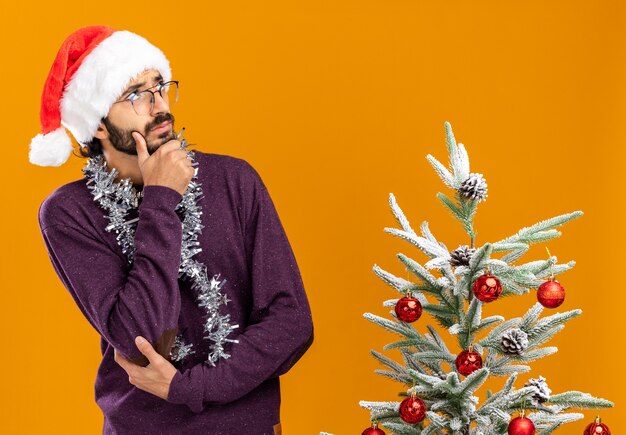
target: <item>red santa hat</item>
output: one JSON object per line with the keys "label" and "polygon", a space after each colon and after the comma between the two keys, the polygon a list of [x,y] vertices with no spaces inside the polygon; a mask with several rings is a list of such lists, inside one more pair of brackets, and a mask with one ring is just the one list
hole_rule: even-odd
{"label": "red santa hat", "polygon": [[58,166],[66,162],[72,150],[72,143],[65,129],[69,130],[81,146],[92,140],[102,119],[107,115],[112,104],[119,99],[129,82],[148,69],[157,69],[165,81],[171,80],[171,72],[168,60],[161,51],[142,37],[128,31],[117,31],[107,26],[90,26],[78,30],[70,35],[62,44],[47,77],[42,94],[40,118],[42,132],[32,139],[30,146],[29,159],[31,163],[43,166]]}

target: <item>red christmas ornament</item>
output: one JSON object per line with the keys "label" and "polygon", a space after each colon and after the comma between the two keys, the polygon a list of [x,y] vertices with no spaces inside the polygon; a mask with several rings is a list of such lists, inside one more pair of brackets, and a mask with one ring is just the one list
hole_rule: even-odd
{"label": "red christmas ornament", "polygon": [[408,322],[413,322],[420,318],[422,311],[422,306],[419,300],[412,297],[407,296],[398,300],[398,301],[395,307],[395,312],[397,316],[401,321]]}
{"label": "red christmas ornament", "polygon": [[543,283],[538,287],[537,292],[537,296],[538,300],[544,307],[549,308],[555,308],[561,305],[565,298],[565,290],[558,281],[552,279]]}
{"label": "red christmas ornament", "polygon": [[488,273],[485,273],[477,278],[473,284],[473,290],[476,297],[483,302],[491,302],[497,299],[500,295],[502,291],[502,287],[500,281],[494,276]]}
{"label": "red christmas ornament", "polygon": [[399,409],[399,413],[402,420],[408,423],[413,424],[420,422],[424,419],[426,412],[426,406],[422,399],[416,397],[410,396],[403,400],[400,405]]}
{"label": "red christmas ornament", "polygon": [[386,435],[386,433],[381,429],[377,428],[377,423],[373,423],[371,427],[367,428],[363,431],[361,435]]}
{"label": "red christmas ornament", "polygon": [[610,435],[611,433],[609,428],[603,422],[602,424],[599,415],[593,423],[589,424],[584,431],[583,435]]}
{"label": "red christmas ornament", "polygon": [[482,358],[480,354],[471,350],[461,352],[457,357],[455,363],[457,370],[461,375],[467,376],[479,369],[482,368],[483,363]]}
{"label": "red christmas ornament", "polygon": [[522,415],[510,421],[508,428],[508,435],[535,435],[535,427],[533,422],[529,419],[525,417],[522,411]]}

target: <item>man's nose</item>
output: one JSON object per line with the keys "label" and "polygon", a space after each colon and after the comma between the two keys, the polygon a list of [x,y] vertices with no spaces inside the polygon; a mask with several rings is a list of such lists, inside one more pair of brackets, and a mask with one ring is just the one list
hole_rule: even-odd
{"label": "man's nose", "polygon": [[160,92],[156,92],[153,94],[154,102],[152,109],[152,114],[159,113],[165,113],[169,112],[169,104],[168,100],[161,95]]}

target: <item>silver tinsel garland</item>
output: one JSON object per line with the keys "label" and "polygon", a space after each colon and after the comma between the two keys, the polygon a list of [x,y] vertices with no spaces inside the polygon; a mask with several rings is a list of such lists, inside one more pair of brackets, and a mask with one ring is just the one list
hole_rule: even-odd
{"label": "silver tinsel garland", "polygon": [[[201,223],[201,209],[197,203],[202,194],[201,184],[197,182],[197,168],[176,210],[183,210],[181,254],[179,277],[185,277],[192,282],[191,288],[197,292],[198,305],[205,308],[208,316],[204,324],[205,339],[212,340],[211,350],[206,359],[213,367],[219,358],[227,359],[231,356],[223,351],[226,342],[239,343],[226,337],[240,325],[230,325],[230,314],[220,315],[219,308],[222,304],[227,305],[229,299],[219,292],[227,280],[219,280],[220,273],[209,279],[206,266],[191,258],[202,250],[199,245],[198,238],[203,227]],[[101,154],[88,160],[83,171],[87,180],[87,185],[96,201],[108,213],[109,225],[105,228],[107,232],[116,231],[117,241],[130,264],[133,264],[135,249],[135,231],[139,218],[128,219],[129,212],[137,209],[144,192],[137,192],[129,178],[114,182],[118,172],[114,167],[109,173],[106,169],[106,162]],[[175,337],[175,343],[170,354],[172,361],[181,361],[188,355],[196,352],[192,350],[192,344],[185,344],[180,335]],[[187,141],[181,138],[182,131],[179,135],[181,146],[196,167],[193,150],[187,150]]]}

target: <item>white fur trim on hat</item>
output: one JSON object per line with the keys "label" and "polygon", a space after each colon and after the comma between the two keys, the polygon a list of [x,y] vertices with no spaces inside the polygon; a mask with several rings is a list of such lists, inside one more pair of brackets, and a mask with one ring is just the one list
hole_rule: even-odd
{"label": "white fur trim on hat", "polygon": [[33,138],[30,144],[29,161],[34,164],[42,166],[59,166],[67,161],[72,151],[72,144],[69,136],[64,128],[61,127],[47,134],[39,134]]}
{"label": "white fur trim on hat", "polygon": [[130,81],[146,70],[155,69],[161,73],[164,81],[172,80],[169,63],[163,53],[144,38],[129,31],[117,31],[103,41],[89,53],[66,86],[61,102],[61,122],[73,135],[80,144],[91,141],[102,119],[107,115],[112,104],[120,97]]}

